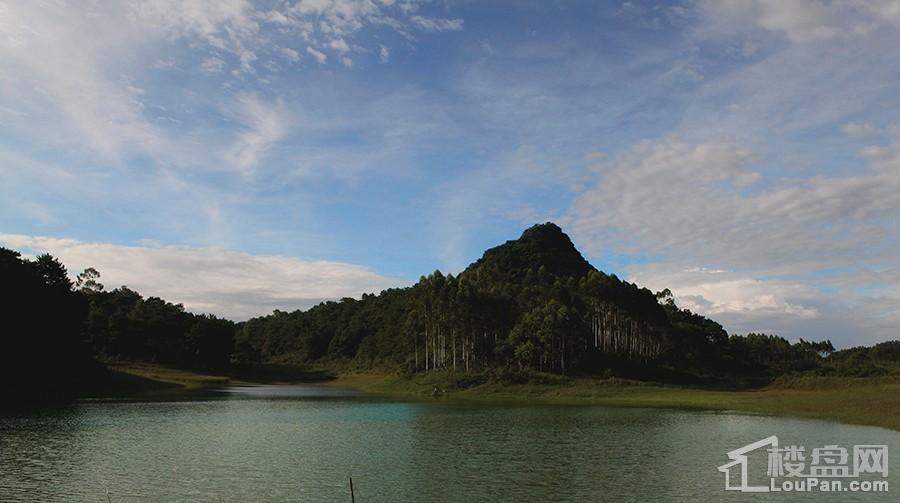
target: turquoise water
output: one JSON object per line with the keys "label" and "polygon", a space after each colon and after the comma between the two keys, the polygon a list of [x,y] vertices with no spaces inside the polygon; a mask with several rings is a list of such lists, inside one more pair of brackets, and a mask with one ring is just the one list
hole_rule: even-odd
{"label": "turquoise water", "polygon": [[[196,399],[164,402],[86,401],[57,409],[0,417],[0,501],[157,501],[164,502],[349,501],[348,476],[353,477],[357,502],[438,501],[900,501],[899,467],[893,463],[888,493],[795,494],[743,494],[723,491],[724,477],[716,468],[728,461],[725,452],[775,434],[783,445],[798,444],[811,448],[827,445],[885,444],[900,457],[900,434],[888,430],[808,420],[723,413],[634,408],[474,405],[393,402],[321,386],[261,386],[232,388]],[[751,465],[765,473],[767,458],[751,458]]]}

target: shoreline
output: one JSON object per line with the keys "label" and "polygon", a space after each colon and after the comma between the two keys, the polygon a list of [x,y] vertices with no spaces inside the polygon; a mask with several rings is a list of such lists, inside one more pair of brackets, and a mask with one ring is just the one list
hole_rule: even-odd
{"label": "shoreline", "polygon": [[[564,405],[593,405],[619,407],[638,407],[739,412],[743,413],[825,420],[854,425],[878,427],[900,432],[900,380],[859,379],[841,387],[769,387],[744,391],[711,390],[616,379],[575,378],[564,384],[501,384],[489,383],[469,388],[444,390],[438,398],[430,396],[436,381],[425,376],[406,377],[376,373],[347,373],[326,384],[349,388],[389,398],[429,401],[439,400],[453,402]],[[821,385],[829,385],[829,379],[824,378]]]}
{"label": "shoreline", "polygon": [[[847,424],[880,427],[900,432],[900,379],[833,378],[802,379],[781,385],[743,391],[709,390],[611,378],[578,377],[549,383],[500,384],[493,382],[459,387],[460,375],[436,374],[401,376],[383,372],[338,372],[328,369],[309,370],[297,368],[293,378],[288,374],[279,379],[257,379],[171,368],[153,364],[116,362],[107,364],[107,368],[118,374],[140,379],[137,396],[167,395],[235,385],[276,384],[318,384],[352,389],[387,398],[428,402],[489,403],[561,405],[596,405],[620,407],[638,407],[741,412],[745,413],[828,420]],[[435,387],[440,390],[439,396],[432,396]]]}

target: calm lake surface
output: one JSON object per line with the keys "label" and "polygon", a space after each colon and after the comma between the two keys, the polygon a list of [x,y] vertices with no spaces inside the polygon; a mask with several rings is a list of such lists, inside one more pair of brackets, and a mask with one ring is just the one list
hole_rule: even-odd
{"label": "calm lake surface", "polygon": [[[602,407],[471,405],[387,401],[329,387],[309,386],[234,387],[206,396],[177,401],[85,401],[56,409],[0,417],[0,501],[108,501],[159,501],[164,502],[349,501],[348,476],[353,476],[357,502],[492,501],[900,501],[900,466],[892,462],[888,493],[801,494],[797,493],[743,494],[723,491],[724,477],[716,468],[728,461],[725,452],[775,434],[783,445],[804,445],[809,460],[812,449],[834,443],[852,450],[853,445],[886,444],[895,456],[900,456],[900,434],[888,430],[808,420],[710,412]],[[751,466],[765,475],[766,455],[751,457]]]}

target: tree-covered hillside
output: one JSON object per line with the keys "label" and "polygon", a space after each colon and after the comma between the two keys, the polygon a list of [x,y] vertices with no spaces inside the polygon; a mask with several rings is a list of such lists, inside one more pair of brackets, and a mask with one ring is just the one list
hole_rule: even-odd
{"label": "tree-covered hillside", "polygon": [[652,292],[595,270],[581,255],[558,226],[550,223],[526,229],[521,238],[491,249],[457,277],[436,271],[409,288],[388,290],[380,294],[322,304],[305,312],[281,313],[248,321],[238,330],[236,355],[241,359],[260,360],[275,359],[289,355],[296,361],[351,358],[361,365],[387,365],[414,371],[449,368],[470,370],[501,366],[563,373],[594,368],[603,357],[639,362],[654,361],[668,345],[666,313]]}
{"label": "tree-covered hillside", "polygon": [[0,409],[25,403],[71,397],[89,388],[105,386],[109,375],[96,359],[125,359],[161,363],[190,368],[228,368],[233,351],[234,322],[186,312],[182,306],[169,303],[159,298],[145,298],[125,286],[105,293],[97,271],[89,268],[72,281],[65,266],[49,254],[43,254],[31,260],[15,251],[0,247],[0,271],[8,290],[1,305],[4,328],[0,333],[3,349],[0,353],[0,374],[5,382],[14,383],[0,401]]}
{"label": "tree-covered hillside", "polygon": [[0,362],[7,378],[24,378],[31,388],[59,391],[77,387],[78,378],[97,369],[90,359],[145,361],[186,368],[227,370],[231,367],[267,363],[328,365],[332,363],[413,373],[448,370],[507,375],[532,371],[562,374],[603,374],[663,381],[739,385],[763,384],[783,375],[799,373],[863,377],[900,374],[900,353],[897,341],[836,352],[829,341],[791,343],[782,337],[762,334],[730,335],[716,321],[677,307],[669,290],[655,293],[591,267],[559,227],[548,222],[526,230],[521,237],[491,249],[457,276],[434,271],[412,286],[322,303],[305,311],[277,312],[240,323],[185,311],[184,307],[155,297],[146,298],[125,286],[105,292],[99,272],[89,267],[73,283],[62,264],[47,253],[30,261],[12,250],[0,249],[0,269],[13,293],[4,304],[7,328],[4,332],[5,348]]}
{"label": "tree-covered hillside", "polygon": [[377,295],[320,304],[307,311],[283,312],[250,320],[238,327],[235,356],[242,361],[282,361],[305,362],[348,359],[362,367],[382,366],[414,373],[437,369],[476,370],[507,369],[565,373],[602,373],[681,380],[711,380],[736,377],[764,381],[784,371],[802,370],[820,361],[832,349],[830,343],[792,345],[782,338],[771,336],[730,337],[720,324],[676,306],[668,290],[657,294],[594,269],[582,256],[565,233],[555,224],[547,223],[527,229],[520,238],[490,249],[457,277],[436,271],[409,288],[388,290]]}

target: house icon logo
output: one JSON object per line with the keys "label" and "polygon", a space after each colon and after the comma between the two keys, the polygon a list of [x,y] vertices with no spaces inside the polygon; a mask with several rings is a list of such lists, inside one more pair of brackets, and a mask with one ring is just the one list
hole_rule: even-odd
{"label": "house icon logo", "polygon": [[[833,443],[807,450],[803,445],[787,445],[779,448],[779,438],[773,435],[726,453],[730,461],[718,467],[718,471],[725,473],[725,490],[752,493],[779,492],[857,492],[887,492],[889,488],[888,475],[889,468],[888,445],[855,445],[850,449]],[[751,480],[758,483],[768,477],[768,485],[751,485]],[[759,465],[753,473],[749,468],[750,460]],[[760,456],[767,458],[765,465],[760,464]],[[756,472],[766,466],[765,472]],[[875,479],[879,474],[883,480]]]}
{"label": "house icon logo", "polygon": [[718,471],[725,473],[725,489],[730,491],[753,492],[770,492],[769,486],[753,486],[749,484],[748,453],[764,448],[771,449],[777,449],[779,440],[774,435],[731,451],[726,454],[731,461],[718,467]]}

